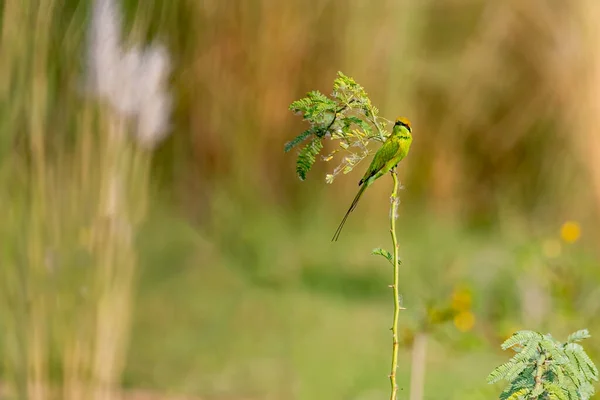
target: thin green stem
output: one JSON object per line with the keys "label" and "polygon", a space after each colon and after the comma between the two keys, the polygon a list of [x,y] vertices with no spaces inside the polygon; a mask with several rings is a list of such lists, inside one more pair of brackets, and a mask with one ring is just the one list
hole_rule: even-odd
{"label": "thin green stem", "polygon": [[397,173],[395,167],[390,171],[393,179],[393,189],[391,197],[390,227],[390,231],[393,244],[393,286],[392,284],[394,306],[393,323],[391,328],[393,341],[392,357],[390,378],[391,390],[390,400],[396,400],[398,387],[396,380],[396,373],[398,365],[398,350],[399,346],[398,335],[398,323],[400,310],[401,310],[399,294],[399,267],[398,244],[396,234],[396,223],[395,225],[398,203],[398,193],[399,185]]}
{"label": "thin green stem", "polygon": [[[370,119],[370,120],[376,128],[379,134],[379,140],[383,142],[385,142],[385,136],[378,123],[377,122],[376,117],[371,110],[370,112],[372,116]],[[367,119],[369,119],[368,116]]]}
{"label": "thin green stem", "polygon": [[535,385],[533,391],[534,392],[536,392],[541,388],[542,384],[542,376],[544,371],[543,367],[546,360],[546,355],[542,354],[536,363]]}

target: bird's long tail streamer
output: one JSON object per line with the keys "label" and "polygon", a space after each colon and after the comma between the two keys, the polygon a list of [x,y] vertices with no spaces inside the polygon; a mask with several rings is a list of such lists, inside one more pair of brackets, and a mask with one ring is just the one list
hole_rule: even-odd
{"label": "bird's long tail streamer", "polygon": [[359,190],[352,203],[342,220],[335,233],[332,239],[332,241],[336,241],[338,240],[343,227],[349,215],[356,207],[358,202],[364,191],[368,186],[367,184],[363,184]]}

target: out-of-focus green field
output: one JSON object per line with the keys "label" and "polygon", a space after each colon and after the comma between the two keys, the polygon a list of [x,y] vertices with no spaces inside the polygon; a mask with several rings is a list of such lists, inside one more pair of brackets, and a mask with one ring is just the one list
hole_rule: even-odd
{"label": "out-of-focus green field", "polygon": [[[340,243],[330,243],[325,236],[337,222],[320,210],[312,211],[323,217],[318,221],[298,223],[296,218],[270,210],[249,209],[234,241],[216,245],[215,236],[222,237],[221,228],[195,233],[176,219],[158,218],[149,226],[145,254],[129,361],[124,377],[126,384],[201,395],[249,398],[379,398],[386,395],[389,358],[391,305],[387,285],[390,275],[389,265],[364,251],[386,242],[384,211],[380,223],[368,223],[372,236],[353,228]],[[451,321],[434,329],[429,338],[425,398],[470,399],[491,398],[500,389],[485,385],[486,373],[509,356],[498,351],[500,342],[516,330],[526,328],[548,330],[562,337],[575,328],[586,326],[594,331],[594,315],[597,300],[595,260],[586,258],[581,246],[561,243],[558,229],[539,239],[517,239],[510,233],[487,233],[459,227],[455,222],[417,216],[401,215],[402,292],[407,310],[401,314],[401,330],[418,329],[428,303],[441,307],[453,304],[452,297],[458,287],[472,290],[472,309],[476,323],[464,333]],[[550,304],[537,324],[523,315],[522,276],[544,267]],[[411,356],[409,344],[402,347],[399,379],[401,398],[408,395]],[[242,218],[217,209],[220,227]],[[544,247],[557,240],[563,253],[546,255]],[[574,279],[559,278],[566,268],[581,268]],[[598,353],[597,342],[588,343],[593,355]],[[357,216],[352,225],[361,225]],[[353,249],[342,253],[339,247]]]}
{"label": "out-of-focus green field", "polygon": [[[406,115],[413,123],[414,144],[399,170],[403,186],[398,224],[402,296],[399,399],[409,398],[411,375],[417,364],[425,364],[424,399],[494,399],[503,388],[485,384],[487,374],[511,355],[500,351],[499,343],[518,329],[540,330],[561,338],[578,329],[589,328],[593,337],[584,344],[595,361],[600,355],[598,213],[600,202],[600,143],[597,139],[600,57],[597,53],[599,6],[595,0],[579,0],[561,4],[534,2],[348,0],[281,1],[157,0],[113,2],[123,9],[122,19],[107,27],[122,26],[118,57],[101,61],[88,32],[95,25],[94,0],[0,0],[0,311],[0,381],[16,399],[112,399],[119,388],[148,390],[160,396],[189,395],[204,399],[380,399],[388,396],[392,314],[391,271],[388,262],[369,253],[376,247],[389,248],[389,178],[384,177],[369,190],[349,220],[339,242],[330,243],[331,236],[355,193],[359,172],[338,177],[331,187],[323,177],[336,165],[318,160],[305,183],[295,178],[295,153],[284,154],[283,145],[307,127],[286,108],[313,88],[328,94],[338,69],[362,83],[384,118]],[[132,65],[159,42],[169,51],[168,92],[172,97],[167,138],[144,143],[135,127],[143,118],[124,106],[154,98],[152,75],[133,90],[116,72],[124,55]],[[99,96],[89,81],[90,65],[112,85],[110,95]],[[414,354],[415,337],[426,340],[426,359]],[[136,70],[128,78],[145,76]]]}

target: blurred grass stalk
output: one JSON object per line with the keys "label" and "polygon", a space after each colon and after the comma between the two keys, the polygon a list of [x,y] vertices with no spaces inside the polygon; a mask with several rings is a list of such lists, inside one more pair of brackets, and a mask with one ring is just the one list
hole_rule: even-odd
{"label": "blurred grass stalk", "polygon": [[425,332],[418,332],[415,336],[412,348],[411,359],[410,395],[410,400],[422,400],[424,396],[426,369],[426,361],[428,334]]}
{"label": "blurred grass stalk", "polygon": [[[152,90],[159,90],[165,73],[165,53],[156,48],[133,54],[109,46],[119,46],[120,26],[119,11],[110,0],[96,1],[92,20],[93,38],[85,51],[90,53],[92,89],[102,103],[80,98],[82,93],[68,93],[69,87],[54,87],[63,94],[53,93],[52,68],[58,55],[51,52],[51,38],[68,39],[57,10],[61,5],[56,0],[7,0],[4,4],[0,55],[1,60],[0,100],[3,144],[0,170],[4,189],[0,195],[0,205],[6,214],[0,232],[3,247],[1,276],[5,327],[4,334],[5,374],[7,391],[19,399],[110,399],[119,385],[127,348],[131,305],[137,262],[135,239],[145,215],[149,198],[149,176],[151,148],[163,135],[170,102],[164,94],[149,93],[130,81],[136,75]],[[128,118],[134,116],[138,125],[137,144],[128,137]],[[131,100],[126,110],[114,101],[116,97]],[[70,54],[71,59],[61,63],[72,63],[78,54]],[[60,104],[53,103],[58,98],[64,99]],[[154,65],[153,76],[147,76]]]}
{"label": "blurred grass stalk", "polygon": [[600,136],[597,131],[600,124],[600,49],[597,44],[600,39],[600,27],[597,22],[600,17],[600,4],[592,0],[582,0],[573,3],[570,17],[562,22],[562,34],[556,36],[557,48],[555,55],[556,61],[552,70],[557,84],[566,116],[563,129],[567,131],[574,131],[571,136],[581,156],[582,162],[587,168],[596,205],[596,210],[600,212]]}

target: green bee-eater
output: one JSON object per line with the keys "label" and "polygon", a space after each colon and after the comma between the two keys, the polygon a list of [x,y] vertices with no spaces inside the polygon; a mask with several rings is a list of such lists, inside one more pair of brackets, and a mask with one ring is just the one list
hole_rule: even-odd
{"label": "green bee-eater", "polygon": [[341,222],[334,235],[331,241],[337,241],[344,225],[349,215],[356,207],[359,200],[366,189],[376,180],[394,168],[408,153],[412,142],[411,127],[410,122],[405,118],[400,117],[396,120],[392,133],[376,153],[369,167],[362,178],[359,182],[360,188],[351,205]]}

